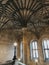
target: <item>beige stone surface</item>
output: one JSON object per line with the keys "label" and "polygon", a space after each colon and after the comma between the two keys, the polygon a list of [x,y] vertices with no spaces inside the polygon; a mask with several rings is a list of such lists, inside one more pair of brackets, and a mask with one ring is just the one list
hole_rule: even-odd
{"label": "beige stone surface", "polygon": [[[14,48],[13,43],[16,41],[18,45],[17,46],[17,58],[20,58],[20,44],[22,40],[23,42],[24,58],[23,61],[26,65],[36,65],[35,61],[33,60],[31,60],[30,55],[30,42],[33,40],[37,40],[38,42],[38,47],[39,59],[39,63],[38,61],[37,65],[48,65],[49,63],[48,62],[44,62],[44,59],[42,51],[42,40],[46,38],[47,39],[49,39],[49,33],[45,33],[42,35],[41,36],[38,40],[37,38],[33,33],[25,31],[23,32],[23,36],[21,37],[22,36],[19,37],[18,35],[18,39],[15,35],[15,32],[14,34],[11,30],[11,34],[9,34],[10,32],[3,32],[5,33],[1,32],[0,35],[0,62],[5,62],[3,61],[11,60],[13,58],[14,52]],[[18,34],[16,34],[16,35],[17,35]]]}

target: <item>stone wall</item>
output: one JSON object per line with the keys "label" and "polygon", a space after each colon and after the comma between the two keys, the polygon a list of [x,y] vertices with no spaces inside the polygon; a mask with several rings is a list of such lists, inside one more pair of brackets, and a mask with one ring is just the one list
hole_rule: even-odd
{"label": "stone wall", "polygon": [[13,45],[5,44],[0,44],[0,62],[4,62],[9,60],[13,60],[12,59],[14,55],[14,50]]}
{"label": "stone wall", "polygon": [[[15,35],[16,31],[14,34],[11,30],[11,35],[10,33],[9,35],[10,32],[3,32],[5,33],[1,32],[0,35],[0,62],[3,61],[11,60],[14,54],[13,55],[14,51],[13,44],[15,41],[18,43],[17,48],[17,58],[20,58],[20,42],[22,41],[23,42],[24,56],[24,61],[23,62],[27,65],[36,65],[35,61],[33,60],[31,60],[30,55],[30,42],[33,40],[37,40],[38,42],[38,46],[39,58],[39,62],[36,64],[41,65],[48,65],[49,63],[48,62],[44,62],[44,59],[42,51],[42,40],[46,38],[49,39],[49,34],[47,33],[42,34],[42,35],[38,40],[37,38],[33,33],[25,31],[23,32],[23,36],[21,37],[18,36],[18,40],[17,37]],[[16,33],[16,35],[17,35],[17,34]]]}

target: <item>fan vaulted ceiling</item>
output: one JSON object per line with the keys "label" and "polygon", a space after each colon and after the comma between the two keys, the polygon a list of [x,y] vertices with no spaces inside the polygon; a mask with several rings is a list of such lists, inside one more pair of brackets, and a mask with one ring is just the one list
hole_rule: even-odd
{"label": "fan vaulted ceiling", "polygon": [[49,28],[49,0],[0,0],[0,30],[5,29],[18,29],[18,30],[23,28],[27,28],[27,30],[29,30],[38,35],[43,29],[48,28]]}

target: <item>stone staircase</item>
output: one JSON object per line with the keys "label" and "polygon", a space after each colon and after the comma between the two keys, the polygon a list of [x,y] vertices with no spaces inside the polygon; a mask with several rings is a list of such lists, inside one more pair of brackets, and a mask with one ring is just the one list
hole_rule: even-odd
{"label": "stone staircase", "polygon": [[0,63],[0,65],[14,65],[14,61],[12,60],[8,61],[7,61],[3,63]]}
{"label": "stone staircase", "polygon": [[8,61],[4,62],[6,63],[0,63],[0,65],[25,65],[25,64],[17,60],[13,61],[14,60],[10,60]]}

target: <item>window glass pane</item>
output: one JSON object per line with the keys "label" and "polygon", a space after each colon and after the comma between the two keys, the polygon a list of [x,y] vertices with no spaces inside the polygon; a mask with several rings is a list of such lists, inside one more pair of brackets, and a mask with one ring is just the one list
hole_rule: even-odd
{"label": "window glass pane", "polygon": [[33,45],[31,44],[30,43],[30,48],[33,49]]}
{"label": "window glass pane", "polygon": [[33,58],[36,58],[36,53],[33,49]]}
{"label": "window glass pane", "polygon": [[37,42],[35,42],[35,49],[37,49]]}
{"label": "window glass pane", "polygon": [[45,49],[44,46],[44,40],[42,43],[42,49],[44,50]]}
{"label": "window glass pane", "polygon": [[20,57],[22,60],[23,56],[23,44],[21,42],[20,47]]}
{"label": "window glass pane", "polygon": [[38,59],[38,50],[36,50],[36,56]]}
{"label": "window glass pane", "polygon": [[36,43],[32,42],[33,49],[35,49],[35,44]]}
{"label": "window glass pane", "polygon": [[31,58],[32,60],[32,44],[30,44],[30,46]]}
{"label": "window glass pane", "polygon": [[48,51],[48,58],[49,56],[49,49]]}
{"label": "window glass pane", "polygon": [[20,45],[22,51],[23,46],[22,48],[22,43]]}
{"label": "window glass pane", "polygon": [[47,59],[48,57],[48,52],[49,51],[45,50],[45,55]]}
{"label": "window glass pane", "polygon": [[38,58],[38,51],[36,50],[33,51],[33,56],[34,58]]}
{"label": "window glass pane", "polygon": [[31,52],[31,60],[33,56],[32,55],[32,49]]}
{"label": "window glass pane", "polygon": [[47,45],[49,50],[49,40],[47,40]]}
{"label": "window glass pane", "polygon": [[44,40],[44,48],[47,49],[47,42],[48,41]]}

